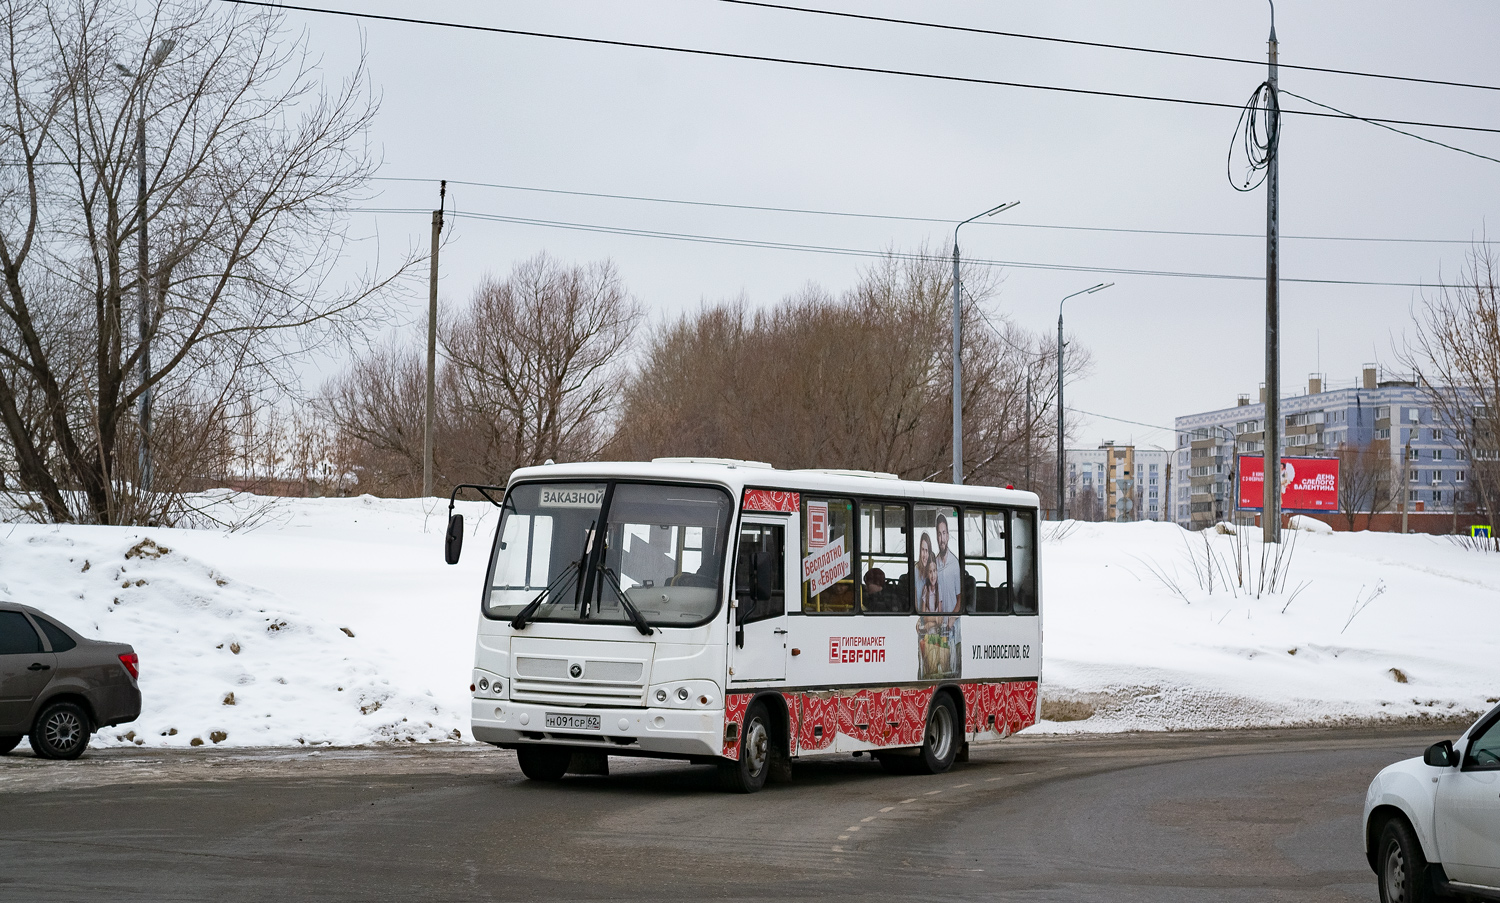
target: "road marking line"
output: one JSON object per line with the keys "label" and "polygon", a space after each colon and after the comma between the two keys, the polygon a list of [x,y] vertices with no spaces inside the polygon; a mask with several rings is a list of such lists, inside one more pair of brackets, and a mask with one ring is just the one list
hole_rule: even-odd
{"label": "road marking line", "polygon": [[923,795],[934,795],[939,794],[943,792],[943,790],[933,790],[935,791],[930,791]]}
{"label": "road marking line", "polygon": [[901,801],[901,804],[904,804],[916,801],[916,798],[910,798]]}
{"label": "road marking line", "polygon": [[1000,776],[1002,777],[997,777],[986,779],[985,778],[985,782],[993,782],[998,781],[1005,780],[1007,776]]}
{"label": "road marking line", "polygon": [[832,845],[832,852],[843,852],[843,849],[837,845]]}
{"label": "road marking line", "polygon": [[856,832],[860,830],[860,826],[856,825],[857,826],[851,826],[845,829],[846,831],[851,832]]}
{"label": "road marking line", "polygon": [[[840,840],[848,840],[850,836],[846,835],[839,835],[837,839]],[[838,846],[833,849],[838,849]]]}
{"label": "road marking line", "polygon": [[877,816],[871,816],[862,819],[861,822],[867,823],[876,820]]}
{"label": "road marking line", "polygon": [[882,813],[886,813],[894,810],[894,806],[889,806],[878,810]]}
{"label": "road marking line", "polygon": [[963,784],[957,785],[952,789],[959,789],[965,787],[971,786],[971,783],[965,783]]}

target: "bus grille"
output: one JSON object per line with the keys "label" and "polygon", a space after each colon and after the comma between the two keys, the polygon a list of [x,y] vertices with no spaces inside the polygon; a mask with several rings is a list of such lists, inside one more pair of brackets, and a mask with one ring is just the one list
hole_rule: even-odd
{"label": "bus grille", "polygon": [[[645,683],[645,663],[640,661],[599,660],[519,655],[515,659],[515,671],[511,686],[511,698],[517,701],[575,707],[640,707],[644,705]],[[571,667],[576,664],[582,668],[580,677],[571,677]]]}

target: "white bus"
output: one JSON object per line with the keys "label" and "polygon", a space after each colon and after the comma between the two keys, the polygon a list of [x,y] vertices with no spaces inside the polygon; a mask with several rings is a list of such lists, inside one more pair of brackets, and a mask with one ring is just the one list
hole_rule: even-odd
{"label": "white bus", "polygon": [[[975,742],[998,740],[1036,722],[1041,654],[1038,500],[1031,492],[916,482],[868,472],[776,469],[754,462],[707,459],[658,459],[652,462],[547,465],[516,470],[498,503],[502,506],[483,591],[473,674],[472,733],[477,740],[515,751],[526,776],[552,782],[569,773],[606,773],[609,755],[664,757],[716,763],[725,788],[753,793],[770,777],[789,780],[792,758],[824,754],[872,754],[892,773],[942,773]],[[457,561],[463,519],[450,519],[448,561]]]}

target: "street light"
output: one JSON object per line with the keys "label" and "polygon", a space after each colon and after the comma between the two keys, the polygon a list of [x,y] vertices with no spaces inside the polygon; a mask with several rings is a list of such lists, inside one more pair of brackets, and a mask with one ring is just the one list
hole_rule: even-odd
{"label": "street light", "polygon": [[1057,476],[1057,511],[1059,520],[1065,519],[1065,499],[1064,488],[1065,472],[1064,449],[1064,401],[1063,397],[1064,381],[1063,304],[1073,296],[1096,293],[1115,285],[1111,282],[1096,285],[1065,296],[1059,304],[1057,356],[1058,380],[1057,393],[1058,397]]}
{"label": "street light", "polygon": [[955,226],[953,252],[952,352],[953,358],[952,392],[953,408],[953,483],[960,486],[963,482],[962,413],[961,357],[961,318],[960,253],[957,234],[962,226],[978,219],[994,215],[1019,205],[1019,200],[998,205],[959,223]]}
{"label": "street light", "polygon": [[[150,385],[151,370],[150,357],[150,314],[148,289],[148,256],[146,194],[147,188],[145,138],[146,107],[145,92],[143,87],[141,91],[136,151],[138,169],[137,204],[138,236],[138,332],[141,349],[140,362],[142,389],[138,410],[140,428],[138,484],[142,491],[150,492],[153,480],[153,465],[150,447],[151,411],[154,394]],[[146,69],[138,74],[119,62],[115,64],[117,70],[128,79],[142,79],[161,64],[175,47],[175,41],[163,38],[157,44]]]}

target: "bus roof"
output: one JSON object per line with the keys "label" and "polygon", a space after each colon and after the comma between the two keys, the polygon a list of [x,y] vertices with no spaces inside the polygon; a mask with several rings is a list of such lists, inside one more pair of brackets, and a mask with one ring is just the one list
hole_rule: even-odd
{"label": "bus roof", "polygon": [[1010,505],[1035,508],[1039,506],[1038,496],[1031,492],[987,486],[901,480],[893,475],[866,471],[823,469],[780,470],[760,462],[710,458],[659,458],[649,462],[591,462],[556,464],[519,468],[512,473],[510,482],[562,479],[636,479],[707,483],[725,486],[738,496],[745,487],[837,495],[894,497]]}

